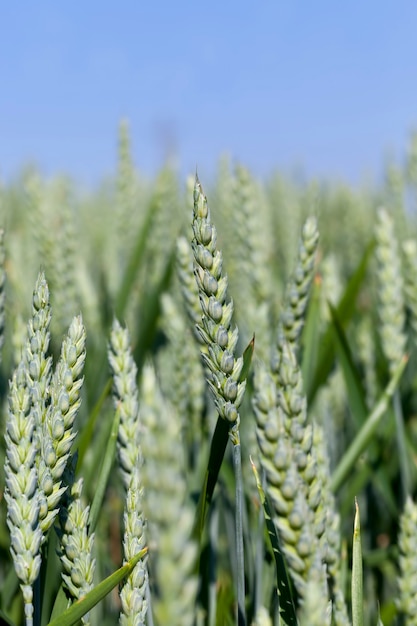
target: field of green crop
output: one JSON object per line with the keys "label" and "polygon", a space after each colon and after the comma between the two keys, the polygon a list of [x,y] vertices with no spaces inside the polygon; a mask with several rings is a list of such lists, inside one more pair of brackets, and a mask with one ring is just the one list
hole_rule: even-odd
{"label": "field of green crop", "polygon": [[417,625],[417,410],[417,136],[412,136],[401,162],[387,162],[382,182],[355,188],[327,181],[307,181],[277,174],[259,181],[243,166],[222,159],[212,182],[192,176],[184,183],[168,165],[152,180],[144,178],[132,162],[128,126],[120,125],[117,172],[93,192],[82,192],[75,182],[62,176],[46,180],[33,167],[0,189],[0,400],[1,412],[0,475],[0,623],[18,626],[112,625],[185,626],[363,626]]}

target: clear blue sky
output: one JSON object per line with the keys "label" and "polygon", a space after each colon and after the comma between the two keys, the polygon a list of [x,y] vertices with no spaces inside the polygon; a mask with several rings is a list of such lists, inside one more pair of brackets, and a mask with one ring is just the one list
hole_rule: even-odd
{"label": "clear blue sky", "polygon": [[377,174],[388,150],[400,156],[405,150],[410,130],[417,127],[417,0],[279,0],[143,1],[139,0],[95,1],[26,0],[2,3],[0,14],[0,178],[12,176],[28,160],[36,160],[47,175],[64,170],[87,184],[114,170],[117,124],[122,117],[130,120],[136,165],[146,173],[156,172],[167,152],[176,152],[183,172],[199,168],[200,176],[211,174],[221,153],[227,152],[263,176],[278,166],[287,170],[301,163],[309,174],[342,177],[355,182],[366,172]]}

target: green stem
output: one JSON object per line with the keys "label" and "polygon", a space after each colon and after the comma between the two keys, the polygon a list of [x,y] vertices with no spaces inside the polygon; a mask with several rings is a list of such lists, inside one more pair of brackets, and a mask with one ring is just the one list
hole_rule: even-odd
{"label": "green stem", "polygon": [[394,392],[393,401],[393,405],[395,417],[397,442],[399,458],[401,482],[402,496],[401,509],[403,507],[410,492],[410,483],[411,485],[410,470],[408,460],[406,442],[404,423],[403,415],[400,396],[398,389]]}
{"label": "green stem", "polygon": [[217,606],[217,581],[216,577],[217,561],[217,550],[219,535],[219,511],[215,501],[211,511],[209,529],[209,573],[208,606],[208,622],[209,626],[215,626],[216,622]]}
{"label": "green stem", "polygon": [[[262,602],[263,573],[264,559],[264,534],[265,530],[264,513],[261,505],[257,517],[257,521],[255,545],[255,579],[254,602],[254,615],[257,616]],[[264,483],[264,476],[263,481]]]}
{"label": "green stem", "polygon": [[34,626],[40,626],[41,622],[41,579],[40,575],[39,575],[33,585],[33,620]]}
{"label": "green stem", "polygon": [[232,435],[235,442],[233,448],[233,460],[235,473],[236,495],[236,543],[237,565],[237,626],[246,626],[245,607],[245,580],[244,557],[243,530],[243,486],[241,460],[241,449],[238,430]]}

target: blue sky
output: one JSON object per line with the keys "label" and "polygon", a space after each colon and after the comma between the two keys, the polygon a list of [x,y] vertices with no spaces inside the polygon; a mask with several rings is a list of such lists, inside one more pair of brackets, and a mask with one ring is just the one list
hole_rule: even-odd
{"label": "blue sky", "polygon": [[212,174],[220,155],[226,152],[258,173],[264,175],[279,167],[287,171],[301,164],[308,174],[342,178],[355,182],[367,174],[378,175],[386,154],[403,155],[411,129],[417,128],[417,1],[352,0],[348,2],[331,0],[229,0],[205,2],[120,0],[116,2],[89,0],[68,2],[26,0],[2,3],[0,14],[0,178],[14,176],[26,162],[35,160],[47,175],[65,171],[85,183],[94,183],[115,168],[117,127],[120,118],[129,118],[137,167],[153,175],[169,152],[176,155],[182,172],[193,171],[197,163],[201,178]]}

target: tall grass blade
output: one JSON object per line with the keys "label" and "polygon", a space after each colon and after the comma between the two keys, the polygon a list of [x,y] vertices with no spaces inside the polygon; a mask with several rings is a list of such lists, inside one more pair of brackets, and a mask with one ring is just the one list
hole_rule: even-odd
{"label": "tall grass blade", "polygon": [[249,375],[250,369],[255,348],[255,334],[245,349],[243,353],[243,365],[241,373],[239,379],[240,382],[247,379]]}
{"label": "tall grass blade", "polygon": [[77,449],[78,453],[78,468],[82,467],[83,461],[86,453],[90,446],[93,439],[94,430],[97,420],[101,413],[103,405],[111,390],[112,384],[112,379],[109,377],[102,392],[89,414],[88,420],[84,426],[79,436]]}
{"label": "tall grass blade", "polygon": [[[103,451],[106,447],[110,437],[114,424],[114,417],[113,412],[108,412],[102,411],[98,425],[94,435],[94,444],[89,451],[87,464],[86,458],[83,466],[77,461],[76,473],[77,477],[82,475],[85,492],[89,494],[94,494],[97,477],[97,469],[101,465],[103,457]],[[90,495],[90,500],[92,499],[92,495]]]}
{"label": "tall grass blade", "polygon": [[19,588],[19,582],[14,568],[10,568],[2,583],[2,587],[0,593],[0,608],[8,610]]}
{"label": "tall grass blade", "polygon": [[[350,279],[336,309],[339,321],[345,328],[353,315],[355,308],[357,296],[365,280],[367,267],[375,245],[375,241],[370,241],[356,270]],[[311,405],[319,388],[327,379],[331,371],[333,365],[335,353],[333,324],[329,323],[324,333],[320,343],[320,352],[318,356],[318,362],[314,374],[307,379],[311,382],[305,388],[308,401],[308,405]]]}
{"label": "tall grass blade", "polygon": [[364,423],[368,413],[366,405],[365,392],[362,385],[360,376],[355,366],[351,350],[346,335],[335,308],[329,302],[329,308],[334,328],[334,336],[336,340],[337,350],[340,364],[343,372],[348,394],[350,410],[358,427]]}
{"label": "tall grass blade", "polygon": [[[338,358],[343,374],[347,391],[350,410],[357,427],[360,428],[365,422],[368,414],[368,410],[366,406],[365,393],[361,380],[360,375],[355,365],[350,347],[344,330],[338,318],[336,309],[329,303],[329,308],[332,321],[334,325],[334,336],[336,341]],[[380,469],[376,472],[368,472],[366,476],[364,475],[365,482],[360,486],[356,486],[354,494],[358,492],[370,478],[375,488],[380,494],[381,498],[386,506],[392,510],[393,503],[395,511],[395,504],[392,497],[392,491],[388,481],[384,483]],[[369,459],[372,461],[378,452],[377,445],[370,442],[368,450]],[[346,501],[349,501],[346,493]]]}
{"label": "tall grass blade", "polygon": [[168,288],[172,275],[175,264],[176,247],[174,246],[169,254],[163,271],[159,281],[150,292],[144,295],[139,317],[139,328],[138,339],[134,353],[134,358],[137,365],[139,376],[142,369],[148,350],[152,347],[161,311],[161,303],[160,298],[162,293]]}
{"label": "tall grass blade", "polygon": [[151,228],[154,216],[157,209],[157,196],[155,195],[150,201],[144,221],[141,225],[137,237],[136,244],[128,263],[123,277],[119,291],[116,298],[115,306],[116,318],[123,319],[127,303],[129,299],[135,279],[140,269],[146,250],[146,244]]}
{"label": "tall grass blade", "polygon": [[48,626],[72,626],[76,623],[120,583],[132,572],[135,566],[143,556],[147,553],[148,549],[146,548],[139,552],[136,556],[123,566],[100,583],[85,596],[80,600],[71,605],[64,613],[50,621]]}
{"label": "tall grass blade", "polygon": [[55,599],[50,619],[51,622],[55,620],[66,611],[69,606],[69,600],[64,588],[62,582],[57,593]]}
{"label": "tall grass blade", "polygon": [[94,531],[97,523],[111,470],[116,452],[118,432],[119,429],[120,415],[119,411],[116,411],[110,436],[105,452],[100,472],[96,486],[94,498],[90,509],[88,522],[90,535]]}
{"label": "tall grass blade", "polygon": [[61,585],[61,568],[56,556],[58,545],[57,533],[55,532],[49,534],[48,540],[46,548],[47,554],[43,561],[42,568],[45,572],[44,577],[41,573],[42,579],[42,591],[43,589],[41,608],[41,624],[43,625],[47,623],[50,618],[54,596]]}
{"label": "tall grass blade", "polygon": [[331,477],[330,485],[333,492],[338,490],[352,470],[360,454],[366,449],[377,429],[388,407],[390,401],[396,389],[408,361],[408,359],[405,355],[397,367],[391,379],[382,394],[378,402],[364,423],[361,429],[342,458]]}
{"label": "tall grass blade", "polygon": [[14,622],[1,610],[0,611],[0,618],[2,626],[6,625],[9,626],[16,626]]}
{"label": "tall grass blade", "polygon": [[305,324],[303,330],[301,340],[303,350],[302,351],[301,369],[304,388],[306,390],[311,388],[313,375],[316,370],[321,341],[320,331],[321,313],[320,309],[321,305],[320,301],[322,286],[321,276],[317,274],[314,278],[311,290],[311,296],[307,311]]}
{"label": "tall grass blade", "polygon": [[193,538],[200,542],[209,506],[212,500],[214,489],[216,484],[228,441],[229,441],[229,424],[219,415],[211,443],[208,463],[203,486],[199,498],[193,530]]}

